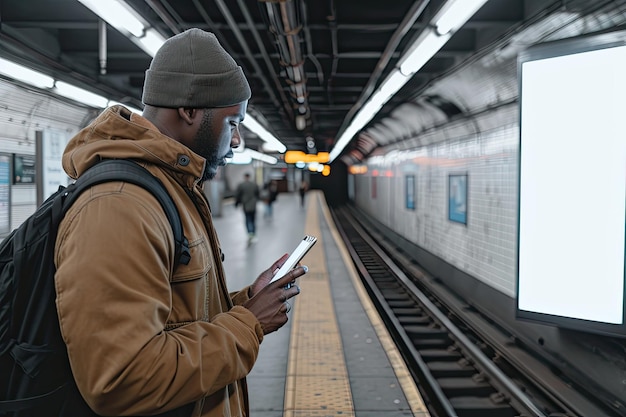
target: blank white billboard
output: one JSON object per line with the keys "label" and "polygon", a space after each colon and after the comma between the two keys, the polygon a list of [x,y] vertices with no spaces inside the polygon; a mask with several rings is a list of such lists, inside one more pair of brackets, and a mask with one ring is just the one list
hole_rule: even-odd
{"label": "blank white billboard", "polygon": [[[624,325],[626,180],[626,46],[617,46],[520,62],[520,186],[518,268],[518,313],[525,312],[617,325]],[[625,333],[625,325],[609,332]]]}

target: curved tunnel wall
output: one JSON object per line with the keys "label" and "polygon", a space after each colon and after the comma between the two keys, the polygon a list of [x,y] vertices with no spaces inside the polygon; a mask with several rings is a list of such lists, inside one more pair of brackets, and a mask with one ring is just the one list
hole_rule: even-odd
{"label": "curved tunnel wall", "polygon": [[[517,72],[517,53],[535,43],[604,30],[624,22],[624,13],[612,13],[583,17],[564,11],[538,24],[539,28],[518,32],[492,50],[430,86],[415,102],[402,104],[383,122],[377,123],[366,131],[380,145],[363,161],[367,168],[366,174],[352,176],[349,181],[355,183],[354,204],[406,251],[415,254],[416,260],[473,306],[484,312],[541,353],[556,359],[562,368],[589,379],[616,398],[624,398],[623,365],[616,368],[615,363],[623,363],[623,341],[535,323],[521,322],[515,319],[518,194],[519,118]],[[450,212],[449,189],[462,176],[467,181],[466,210],[464,217]],[[461,115],[447,117],[427,96],[438,96],[462,109]],[[413,186],[413,198],[407,201],[407,183]]]}

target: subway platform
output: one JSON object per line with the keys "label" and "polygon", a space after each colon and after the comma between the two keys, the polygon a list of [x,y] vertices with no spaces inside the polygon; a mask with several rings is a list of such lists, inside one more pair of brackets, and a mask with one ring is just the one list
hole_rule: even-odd
{"label": "subway platform", "polygon": [[257,241],[249,244],[242,210],[231,202],[225,201],[220,217],[214,218],[225,256],[224,262],[229,289],[234,290],[250,284],[260,272],[285,253],[294,249],[306,233],[316,236],[318,241],[301,263],[309,268],[309,273],[297,281],[302,293],[293,300],[288,324],[278,331],[266,336],[261,346],[259,358],[248,379],[251,417],[316,417],[345,416],[368,417],[429,416],[417,387],[362,285],[335,228],[322,193],[314,190],[308,192],[303,207],[297,193],[281,193],[274,204],[272,218],[265,216],[265,206],[260,202],[257,211]]}

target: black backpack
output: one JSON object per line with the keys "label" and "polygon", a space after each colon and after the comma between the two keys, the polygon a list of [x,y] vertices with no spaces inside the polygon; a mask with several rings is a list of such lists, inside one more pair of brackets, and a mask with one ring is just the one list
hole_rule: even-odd
{"label": "black backpack", "polygon": [[[181,221],[176,206],[160,181],[140,165],[129,160],[105,160],[86,171],[76,182],[66,187],[62,187],[50,197],[19,227],[12,232],[0,245],[0,417],[10,411],[22,416],[51,415],[51,404],[59,404],[68,393],[67,387],[74,384],[69,366],[66,349],[61,336],[55,303],[54,268],[53,256],[58,225],[69,207],[83,191],[96,184],[111,181],[124,181],[141,186],[152,193],[162,206],[172,227],[176,248],[176,263],[189,264],[190,254],[187,241],[183,234]],[[48,410],[43,414],[40,410]]]}

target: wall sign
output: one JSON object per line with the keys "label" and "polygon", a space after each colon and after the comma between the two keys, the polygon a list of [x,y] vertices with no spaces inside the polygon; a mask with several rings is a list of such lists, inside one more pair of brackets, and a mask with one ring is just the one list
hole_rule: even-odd
{"label": "wall sign", "polygon": [[467,174],[450,174],[448,184],[448,194],[449,220],[467,225],[467,183],[468,181]]}
{"label": "wall sign", "polygon": [[405,178],[405,202],[406,208],[411,210],[415,210],[415,200],[416,196],[415,187],[415,175],[407,175]]}
{"label": "wall sign", "polygon": [[35,183],[36,179],[36,157],[33,155],[23,155],[13,154],[13,184],[31,184]]}

